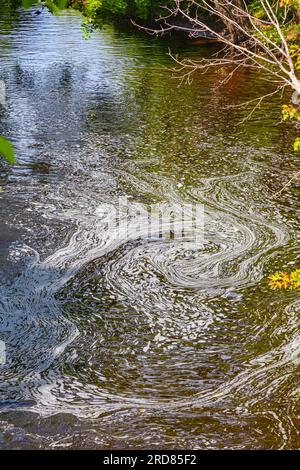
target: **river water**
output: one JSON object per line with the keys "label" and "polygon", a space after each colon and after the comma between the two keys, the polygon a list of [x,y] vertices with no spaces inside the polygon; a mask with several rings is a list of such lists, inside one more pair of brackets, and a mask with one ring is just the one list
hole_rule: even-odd
{"label": "river water", "polygon": [[[0,109],[0,131],[15,144],[18,162],[13,168],[2,166],[0,173],[0,338],[6,346],[6,363],[1,366],[0,401],[0,448],[195,449],[299,448],[300,346],[300,294],[269,291],[265,278],[272,271],[299,267],[299,183],[295,179],[287,190],[277,194],[299,166],[299,158],[291,152],[294,133],[289,124],[279,124],[281,96],[269,96],[261,107],[246,120],[254,105],[246,102],[273,91],[269,82],[260,80],[256,73],[242,70],[220,87],[228,71],[221,69],[194,75],[192,84],[181,83],[169,69],[174,65],[167,53],[169,48],[187,58],[213,55],[215,48],[171,38],[160,39],[106,27],[85,40],[81,28],[82,18],[74,13],[35,15],[35,8],[23,12],[1,11],[0,79],[6,83],[6,105]],[[130,209],[137,203],[146,208],[159,203],[173,206],[191,203],[204,205],[204,240],[185,241],[167,236],[128,235],[116,240],[108,220],[101,216],[101,207],[117,207],[120,199],[126,197]]]}

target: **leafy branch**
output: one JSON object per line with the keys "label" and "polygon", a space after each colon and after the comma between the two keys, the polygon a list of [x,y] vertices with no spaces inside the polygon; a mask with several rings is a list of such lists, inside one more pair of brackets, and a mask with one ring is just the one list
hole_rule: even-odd
{"label": "leafy branch", "polygon": [[16,162],[14,150],[12,143],[2,136],[0,136],[0,155],[10,164],[15,164]]}

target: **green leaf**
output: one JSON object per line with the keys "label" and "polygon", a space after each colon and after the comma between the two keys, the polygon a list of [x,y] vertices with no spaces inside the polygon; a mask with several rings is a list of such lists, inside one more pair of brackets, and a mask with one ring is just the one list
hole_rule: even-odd
{"label": "green leaf", "polygon": [[1,136],[0,137],[0,153],[5,160],[9,163],[11,164],[15,164],[16,162],[14,150],[13,145],[8,140]]}
{"label": "green leaf", "polygon": [[299,137],[297,138],[296,139],[294,143],[294,150],[295,152],[300,151],[300,139]]}

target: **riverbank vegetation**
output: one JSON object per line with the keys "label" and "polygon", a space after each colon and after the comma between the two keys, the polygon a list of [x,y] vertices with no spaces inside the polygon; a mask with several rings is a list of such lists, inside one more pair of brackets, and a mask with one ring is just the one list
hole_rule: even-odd
{"label": "riverbank vegetation", "polygon": [[[249,1],[239,0],[220,1],[216,0],[116,0],[69,0],[70,5],[81,10],[93,24],[122,18],[131,19],[135,25],[151,33],[162,34],[172,31],[180,31],[194,38],[207,38],[215,40],[224,46],[218,53],[211,57],[199,60],[174,57],[179,67],[178,71],[188,83],[196,70],[206,71],[210,67],[216,68],[227,67],[227,75],[223,83],[233,78],[236,71],[241,68],[257,68],[263,72],[261,76],[263,80],[270,80],[274,85],[274,94],[282,93],[288,89],[294,92],[290,103],[283,103],[282,114],[283,121],[293,121],[298,128],[300,84],[299,74],[300,70],[300,0],[253,0]],[[154,20],[158,21],[156,27],[144,26],[137,20]],[[294,151],[300,151],[300,138],[296,138],[294,145]],[[265,97],[261,95],[253,105],[259,107]]]}
{"label": "riverbank vegetation", "polygon": [[23,7],[26,8],[39,4],[43,7],[47,7],[53,13],[70,7],[78,10],[98,24],[109,21],[114,22],[122,21],[128,22],[132,19],[136,19],[148,21],[155,19],[164,12],[165,7],[172,7],[173,0],[39,0],[19,0]]}
{"label": "riverbank vegetation", "polygon": [[[211,67],[221,67],[234,64],[235,69],[228,72],[228,79],[233,77],[234,71],[241,67],[256,67],[269,74],[280,91],[286,87],[290,87],[298,96],[300,92],[300,82],[299,78],[300,64],[300,0],[253,0],[249,1],[239,0],[227,0],[223,2],[218,0],[89,0],[47,0],[38,3],[53,11],[69,7],[77,8],[87,17],[89,22],[95,25],[105,21],[116,21],[122,18],[128,20],[158,20],[158,26],[153,29],[146,27],[147,31],[154,33],[161,34],[174,30],[186,33],[195,38],[202,37],[214,39],[226,47],[213,57],[203,59],[198,61],[189,59],[176,60],[186,71],[187,80],[195,70]],[[23,0],[23,6],[28,7],[35,3],[35,0]],[[298,104],[295,96],[293,104]]]}
{"label": "riverbank vegetation", "polygon": [[73,7],[81,10],[86,15],[96,21],[118,21],[122,20],[129,21],[132,19],[146,20],[150,21],[157,18],[164,13],[165,8],[172,8],[173,4],[173,0],[69,0],[69,4]]}
{"label": "riverbank vegetation", "polygon": [[[163,21],[162,31],[173,29],[173,18],[179,15],[191,25],[187,28],[179,25],[176,29],[187,30],[191,36],[200,35],[207,32],[214,36],[224,47],[214,58],[205,58],[199,61],[174,58],[181,68],[187,80],[198,69],[205,71],[211,67],[221,67],[228,66],[227,75],[223,83],[233,78],[236,71],[241,67],[256,68],[263,72],[262,79],[271,81],[274,85],[274,94],[283,92],[287,89],[292,91],[291,103],[282,105],[282,121],[294,121],[296,127],[299,128],[300,62],[300,0],[281,0],[277,1],[261,0],[255,0],[248,2],[241,0],[228,0],[224,2],[200,0],[202,2],[174,0],[174,7],[169,9]],[[209,15],[223,22],[224,28],[221,32],[215,27],[208,24],[188,7],[195,6],[199,9],[205,10]],[[294,143],[294,151],[300,151],[300,139],[298,136]],[[255,108],[260,107],[265,96],[257,97]]]}

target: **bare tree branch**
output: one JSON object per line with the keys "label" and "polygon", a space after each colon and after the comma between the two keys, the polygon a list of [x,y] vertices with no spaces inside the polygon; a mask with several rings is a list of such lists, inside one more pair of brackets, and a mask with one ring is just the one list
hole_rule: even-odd
{"label": "bare tree branch", "polygon": [[[240,67],[255,67],[272,76],[274,83],[292,88],[300,96],[300,81],[297,75],[294,62],[292,57],[280,23],[273,7],[269,0],[261,0],[261,6],[265,14],[265,20],[259,20],[250,13],[245,0],[187,0],[174,0],[174,8],[166,7],[166,14],[159,18],[159,29],[142,28],[154,34],[162,33],[176,29],[186,32],[195,37],[204,33],[209,34],[225,46],[216,56],[195,61],[190,59],[182,59],[172,56],[183,73],[183,80],[190,82],[193,72],[197,70],[207,71],[210,67],[217,67],[234,64],[236,70]],[[202,9],[222,21],[227,27],[227,33],[205,23],[203,19],[196,13]],[[278,35],[279,41],[272,40],[265,31],[266,27],[275,29]],[[174,19],[179,17],[187,22],[183,25],[174,23]],[[228,74],[228,79],[232,77],[233,71]],[[242,38],[241,41],[236,42],[237,37]],[[186,8],[186,4],[194,9]],[[196,12],[191,15],[191,11]]]}

